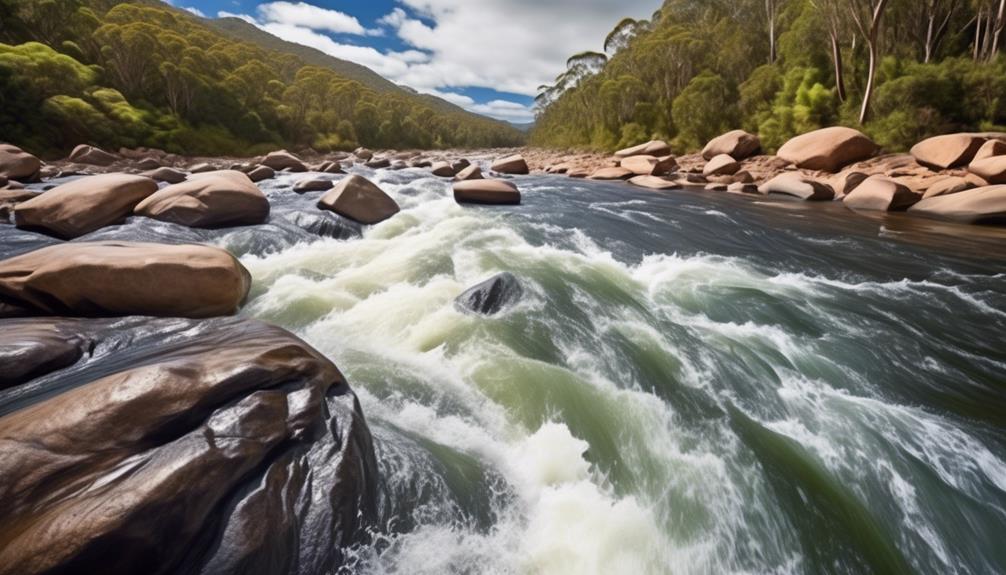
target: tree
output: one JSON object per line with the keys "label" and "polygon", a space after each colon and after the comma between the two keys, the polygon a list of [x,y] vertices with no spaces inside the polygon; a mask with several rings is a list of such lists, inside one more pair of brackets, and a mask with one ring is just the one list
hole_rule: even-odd
{"label": "tree", "polygon": [[876,72],[879,53],[880,29],[882,18],[889,0],[849,0],[850,8],[853,20],[860,33],[867,43],[869,57],[867,81],[863,96],[859,119],[860,125],[866,124],[868,117],[870,102],[875,86]]}

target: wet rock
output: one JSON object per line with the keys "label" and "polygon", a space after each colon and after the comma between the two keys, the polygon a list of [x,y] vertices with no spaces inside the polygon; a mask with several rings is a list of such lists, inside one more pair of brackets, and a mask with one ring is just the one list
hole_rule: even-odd
{"label": "wet rock", "polygon": [[643,155],[639,156],[631,156],[621,160],[620,167],[630,170],[636,175],[647,176],[661,176],[669,174],[677,168],[677,164],[676,159],[672,156],[667,156],[660,158],[654,156]]}
{"label": "wet rock", "polygon": [[81,164],[85,164],[106,167],[116,162],[117,158],[111,154],[93,146],[82,144],[74,148],[69,157],[69,161]]}
{"label": "wet rock", "polygon": [[912,147],[911,152],[919,164],[939,170],[947,169],[966,165],[971,162],[977,152],[985,142],[985,138],[972,134],[947,134],[926,139]]}
{"label": "wet rock", "polygon": [[382,169],[390,167],[391,163],[391,160],[387,158],[375,158],[365,163],[365,166],[372,169]]}
{"label": "wet rock", "polygon": [[1006,185],[994,185],[962,191],[954,194],[927,198],[909,208],[910,213],[957,221],[967,223],[987,223],[1006,224]]}
{"label": "wet rock", "polygon": [[518,154],[495,160],[491,167],[492,171],[503,174],[508,174],[525,175],[529,173],[529,168],[525,160],[521,155]]}
{"label": "wet rock", "polygon": [[274,178],[276,174],[275,170],[267,166],[259,165],[246,174],[253,183],[257,183],[263,181]]}
{"label": "wet rock", "polygon": [[1006,155],[1002,156],[996,156],[972,162],[969,167],[969,171],[993,185],[1002,184],[1006,184]]}
{"label": "wet rock", "polygon": [[642,144],[617,151],[614,155],[619,158],[625,158],[638,155],[647,155],[659,157],[671,155],[671,149],[664,141],[658,140],[653,140]]}
{"label": "wet rock", "polygon": [[40,194],[31,191],[19,189],[6,189],[0,189],[0,224],[5,224],[10,223],[15,207],[20,204],[32,199]]}
{"label": "wet rock", "polygon": [[71,239],[94,231],[102,227],[120,222],[130,215],[137,204],[157,191],[157,183],[148,177],[123,174],[107,174],[81,178],[56,187],[15,207],[15,221],[19,228],[37,230],[65,239]]}
{"label": "wet rock", "polygon": [[444,161],[433,162],[431,167],[431,171],[434,176],[443,177],[455,177],[455,172],[451,165]]}
{"label": "wet rock", "polygon": [[472,165],[470,161],[462,158],[452,163],[451,166],[453,170],[456,174],[468,168]]}
{"label": "wet rock", "polygon": [[921,197],[906,186],[884,176],[871,176],[843,198],[843,202],[847,207],[858,210],[893,211],[904,211],[919,201]]}
{"label": "wet rock", "polygon": [[293,190],[298,193],[322,191],[327,191],[334,187],[333,181],[331,180],[316,178],[308,178],[297,182],[293,187]]}
{"label": "wet rock", "polygon": [[518,302],[523,295],[523,289],[518,278],[509,272],[503,272],[467,290],[455,299],[455,305],[460,309],[484,315],[494,315],[505,308]]}
{"label": "wet rock", "polygon": [[36,157],[11,144],[0,144],[0,175],[6,179],[15,180],[31,180],[39,173],[42,164],[40,160]]}
{"label": "wet rock", "polygon": [[764,195],[779,194],[795,197],[807,201],[828,201],[833,199],[835,195],[834,191],[829,185],[809,178],[797,173],[783,173],[758,187],[758,191]]}
{"label": "wet rock", "polygon": [[730,156],[725,154],[721,154],[708,161],[703,170],[703,175],[707,177],[716,176],[732,175],[736,173],[740,170],[741,166],[735,159]]}
{"label": "wet rock", "polygon": [[308,171],[306,165],[296,156],[285,150],[270,152],[260,163],[277,171],[287,170],[291,172],[304,172]]}
{"label": "wet rock", "polygon": [[610,167],[606,168],[601,168],[590,174],[589,179],[606,181],[619,180],[627,180],[635,175],[631,170],[621,167]]}
{"label": "wet rock", "polygon": [[395,201],[377,186],[362,176],[350,175],[341,181],[318,201],[317,207],[324,210],[328,210],[364,224],[375,224],[385,220],[398,213],[400,209]]}
{"label": "wet rock", "polygon": [[455,181],[462,181],[483,179],[482,171],[478,165],[469,165],[458,172],[455,176]]}
{"label": "wet rock", "polygon": [[96,242],[92,243],[67,243],[47,247],[0,261],[0,302],[46,315],[95,316],[138,315],[187,317],[198,318],[234,314],[248,294],[250,276],[241,264],[226,251],[208,246],[174,246],[133,242]]}
{"label": "wet rock", "polygon": [[704,190],[708,191],[719,192],[724,192],[728,190],[729,185],[724,183],[710,183],[704,186]]}
{"label": "wet rock", "polygon": [[416,159],[409,162],[409,166],[413,168],[428,168],[432,167],[432,163],[430,160],[419,158],[421,159]]}
{"label": "wet rock", "polygon": [[31,318],[29,319],[9,319],[0,324],[0,390],[19,384],[74,364],[87,353],[91,351],[93,343],[89,338],[80,336],[71,328],[78,324],[75,320],[60,318]]}
{"label": "wet rock", "polygon": [[354,151],[354,155],[360,160],[364,161],[368,161],[374,157],[374,153],[368,149],[360,147]]}
{"label": "wet rock", "polygon": [[857,130],[845,127],[831,127],[814,131],[794,137],[778,150],[777,156],[801,169],[835,172],[852,163],[868,159],[876,154],[878,150],[877,145],[865,135]]}
{"label": "wet rock", "polygon": [[496,180],[481,179],[456,182],[453,186],[453,192],[456,203],[508,205],[516,205],[521,203],[521,195],[516,185],[504,180]]}
{"label": "wet rock", "polygon": [[713,139],[706,145],[701,154],[704,159],[711,160],[718,155],[729,155],[734,159],[740,161],[757,154],[761,149],[760,138],[743,130],[734,130]]}
{"label": "wet rock", "polygon": [[344,173],[342,166],[337,161],[333,161],[329,160],[331,161],[326,161],[316,167],[314,171],[333,174],[339,174]]}
{"label": "wet rock", "polygon": [[49,573],[270,573],[288,575],[337,572],[344,559],[342,550],[360,541],[376,514],[376,465],[371,438],[357,400],[336,366],[289,332],[254,321],[237,319],[203,321],[129,318],[82,321],[49,320],[40,327],[94,345],[94,352],[72,361],[72,348],[54,363],[40,362],[42,372],[56,369],[0,397],[0,497],[0,524],[19,527],[0,531],[0,573],[26,575]]}
{"label": "wet rock", "polygon": [[294,225],[316,236],[338,239],[350,239],[362,237],[362,230],[360,224],[349,219],[328,211],[305,211],[297,210],[282,216]]}
{"label": "wet rock", "polygon": [[634,176],[628,182],[639,187],[662,190],[679,189],[682,187],[680,183],[662,178],[657,176],[646,175]]}
{"label": "wet rock", "polygon": [[185,181],[187,176],[184,172],[170,167],[161,167],[141,173],[140,175],[161,182],[166,182],[170,184],[175,184]]}
{"label": "wet rock", "polygon": [[760,194],[759,188],[755,183],[734,182],[728,185],[726,191],[731,193],[746,194]]}
{"label": "wet rock", "polygon": [[134,210],[135,214],[159,220],[197,228],[213,228],[260,224],[267,220],[270,209],[269,203],[265,196],[246,174],[236,171],[227,170],[193,175],[185,182],[165,187],[138,204]]}

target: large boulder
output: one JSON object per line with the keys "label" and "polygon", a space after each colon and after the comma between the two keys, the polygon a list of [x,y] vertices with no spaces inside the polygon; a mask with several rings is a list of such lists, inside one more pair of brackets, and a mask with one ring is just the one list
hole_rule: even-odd
{"label": "large boulder", "polygon": [[996,156],[972,162],[968,168],[971,173],[976,175],[988,182],[990,184],[1006,184],[1006,155],[1001,156]]}
{"label": "large boulder", "polygon": [[400,211],[398,204],[380,188],[362,176],[356,175],[350,175],[339,182],[333,189],[329,191],[318,201],[317,206],[322,209],[331,211],[355,221],[365,224],[376,224],[393,216]]}
{"label": "large boulder", "polygon": [[710,160],[717,156],[724,154],[730,156],[736,160],[742,160],[757,154],[762,149],[759,137],[742,130],[734,130],[715,138],[708,143],[702,151],[703,159]]}
{"label": "large boulder", "polygon": [[949,195],[945,195],[924,199],[913,206],[908,210],[912,213],[968,223],[995,223],[1002,224],[1006,223],[1006,185],[993,185],[967,190]]}
{"label": "large boulder", "polygon": [[502,180],[479,179],[457,182],[453,186],[454,199],[459,203],[510,205],[521,204],[521,195],[517,187],[512,183]]}
{"label": "large boulder", "polygon": [[676,160],[673,156],[658,157],[646,155],[631,156],[621,160],[620,166],[633,172],[634,174],[644,176],[661,176],[669,174],[678,167]]}
{"label": "large boulder", "polygon": [[82,144],[75,147],[68,159],[72,162],[100,166],[108,166],[116,162],[117,158],[111,154],[91,145]]}
{"label": "large boulder", "polygon": [[1006,141],[995,139],[991,139],[986,141],[973,157],[972,162],[986,159],[994,157],[1006,155]]}
{"label": "large boulder", "polygon": [[172,245],[126,242],[62,243],[0,261],[0,310],[28,310],[33,313],[75,316],[112,316],[135,315],[185,317],[198,318],[232,314],[237,311],[248,293],[250,276],[243,266],[228,252],[214,247],[191,245]]}
{"label": "large boulder", "polygon": [[274,178],[276,174],[275,169],[262,165],[258,165],[246,174],[252,182],[255,183]]}
{"label": "large boulder", "polygon": [[855,210],[896,211],[904,211],[919,201],[922,197],[904,185],[884,176],[875,175],[868,178],[842,199],[845,206]]}
{"label": "large boulder", "polygon": [[80,178],[59,186],[15,207],[15,222],[19,228],[38,230],[65,239],[72,239],[92,232],[108,225],[120,222],[130,215],[137,204],[157,191],[158,186],[154,180],[142,176],[123,174],[107,174]]}
{"label": "large boulder", "polygon": [[285,150],[270,152],[260,163],[277,171],[287,170],[291,172],[304,172],[308,171],[306,165],[296,156]]}
{"label": "large boulder", "polygon": [[288,331],[251,320],[232,318],[202,321],[144,318],[87,321],[57,318],[7,321],[0,336],[0,367],[13,344],[18,374],[1,369],[16,399],[0,398],[0,498],[0,525],[17,527],[0,530],[0,573],[24,575],[63,573],[268,573],[282,575],[343,572],[344,550],[363,540],[367,529],[377,523],[377,470],[371,437],[354,393],[334,364]]}
{"label": "large boulder", "polygon": [[525,175],[529,173],[529,168],[525,160],[521,155],[518,154],[495,160],[491,167],[492,171],[504,174],[510,174]]}
{"label": "large boulder", "polygon": [[9,144],[0,144],[0,176],[13,180],[27,180],[33,178],[39,171],[41,167],[41,161],[36,157],[23,151],[19,147]]}
{"label": "large boulder", "polygon": [[261,224],[267,220],[270,210],[269,202],[256,185],[242,172],[227,170],[192,175],[187,181],[166,187],[151,195],[135,207],[135,214],[150,218],[196,228],[214,228]]}
{"label": "large boulder", "polygon": [[630,170],[623,167],[606,167],[595,170],[590,174],[589,179],[606,181],[619,180],[626,180],[636,175]]}
{"label": "large boulder", "polygon": [[762,184],[758,188],[758,192],[764,195],[777,194],[795,197],[807,201],[831,201],[835,196],[835,192],[830,185],[815,180],[798,173],[783,173]]}
{"label": "large boulder", "polygon": [[732,156],[725,154],[721,154],[713,158],[707,162],[703,169],[703,175],[707,177],[714,176],[726,176],[735,174],[740,171],[741,165]]}
{"label": "large boulder", "polygon": [[857,130],[845,127],[829,127],[796,136],[784,144],[777,152],[778,157],[803,169],[836,172],[847,165],[870,158],[878,152],[878,146],[865,135]]}
{"label": "large boulder", "polygon": [[667,156],[671,154],[671,150],[666,142],[659,140],[653,140],[643,144],[620,150],[615,153],[615,156],[619,158],[625,158],[638,155],[647,155],[659,157]]}
{"label": "large boulder", "polygon": [[929,138],[913,146],[910,152],[915,158],[918,163],[928,167],[942,170],[966,165],[971,162],[975,155],[985,142],[985,138],[972,134],[948,134]]}
{"label": "large boulder", "polygon": [[516,303],[523,296],[523,289],[518,279],[512,274],[508,272],[503,272],[492,277],[485,281],[478,284],[467,290],[455,299],[455,304],[459,309],[483,315],[493,315],[500,312],[506,307]]}

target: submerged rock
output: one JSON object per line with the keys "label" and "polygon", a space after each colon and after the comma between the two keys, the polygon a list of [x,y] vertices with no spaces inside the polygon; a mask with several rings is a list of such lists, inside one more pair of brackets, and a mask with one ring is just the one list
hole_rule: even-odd
{"label": "submerged rock", "polygon": [[250,284],[250,274],[231,254],[218,248],[193,245],[176,246],[133,242],[94,242],[90,243],[67,243],[41,248],[0,262],[0,316],[49,315],[96,316],[147,315],[151,316],[204,318],[235,313],[246,298]]}
{"label": "submerged rock", "polygon": [[479,179],[456,182],[453,186],[453,195],[457,203],[509,205],[516,205],[521,203],[521,195],[515,184],[502,180]]}
{"label": "submerged rock", "polygon": [[0,176],[12,180],[29,180],[35,177],[38,173],[41,167],[41,161],[36,157],[11,144],[0,144]]}
{"label": "submerged rock", "polygon": [[0,573],[26,575],[49,573],[267,573],[289,575],[336,572],[344,560],[344,549],[359,541],[376,515],[376,464],[370,433],[355,397],[341,373],[328,359],[285,330],[245,319],[198,321],[171,319],[70,320],[57,318],[7,321],[0,324],[0,351],[0,367],[17,358],[18,373],[4,370],[5,384],[22,386],[0,396],[0,497],[0,524],[18,528],[0,530]]}
{"label": "submerged rock", "polygon": [[519,280],[512,274],[508,272],[503,272],[467,290],[455,299],[455,305],[460,309],[484,315],[493,315],[499,312],[504,308],[517,302],[523,295],[523,289]]}
{"label": "submerged rock", "polygon": [[786,142],[778,151],[777,156],[803,169],[836,172],[847,165],[870,158],[878,152],[878,146],[865,135],[857,130],[845,127],[830,127],[799,135]]}
{"label": "submerged rock", "polygon": [[380,188],[365,178],[354,174],[343,179],[332,189],[319,199],[317,207],[324,210],[329,210],[363,224],[376,224],[393,216],[400,211],[398,204]]}
{"label": "submerged rock", "polygon": [[17,227],[41,231],[65,239],[72,239],[124,220],[141,201],[155,193],[159,187],[154,180],[142,176],[123,174],[105,174],[80,178],[58,186],[28,201],[18,204],[15,208],[15,219]]}
{"label": "submerged rock", "polygon": [[138,215],[191,227],[204,228],[228,227],[260,224],[267,220],[270,210],[269,202],[259,188],[243,172],[227,170],[193,175],[185,182],[165,187],[138,204],[134,211]]}
{"label": "submerged rock", "polygon": [[743,160],[756,154],[762,149],[759,137],[742,130],[733,130],[715,138],[706,145],[701,154],[704,159],[711,160],[717,156],[725,154],[738,161]]}

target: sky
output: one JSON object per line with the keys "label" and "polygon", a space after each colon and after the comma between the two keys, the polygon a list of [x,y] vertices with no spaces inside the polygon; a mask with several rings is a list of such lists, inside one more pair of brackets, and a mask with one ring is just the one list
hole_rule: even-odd
{"label": "sky", "polygon": [[550,83],[564,70],[567,57],[585,50],[601,51],[605,36],[622,17],[647,18],[662,4],[661,0],[316,0],[303,1],[213,0],[170,0],[172,4],[207,18],[231,16],[242,18],[281,38],[315,48],[336,57],[365,65],[390,80],[425,93],[434,94],[474,112],[515,123],[533,121],[533,100],[539,86]]}

